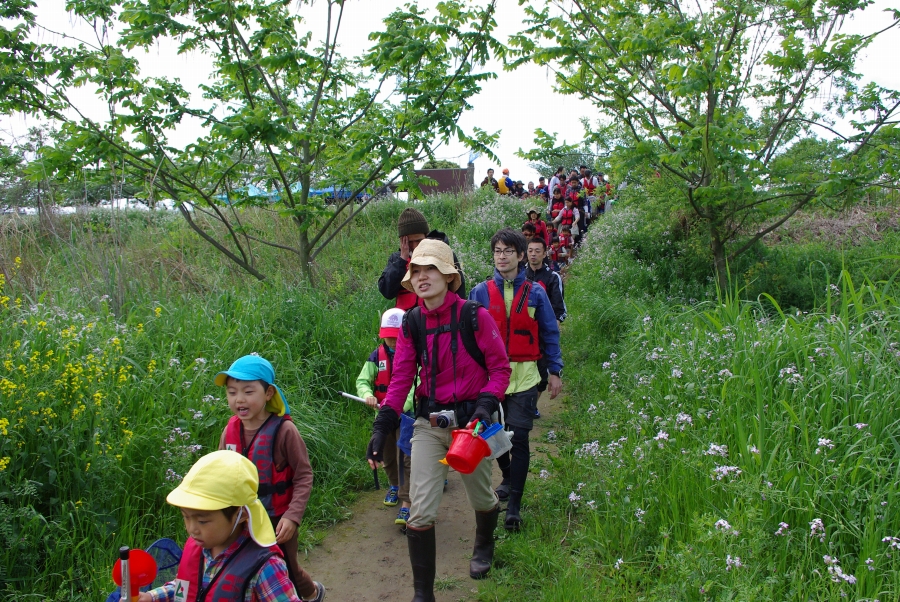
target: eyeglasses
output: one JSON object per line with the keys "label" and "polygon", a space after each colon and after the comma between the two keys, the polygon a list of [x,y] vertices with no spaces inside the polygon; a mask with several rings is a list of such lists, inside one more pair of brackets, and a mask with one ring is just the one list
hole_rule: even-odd
{"label": "eyeglasses", "polygon": [[516,250],[512,247],[508,247],[504,249],[493,249],[493,256],[503,256],[510,257],[516,254]]}

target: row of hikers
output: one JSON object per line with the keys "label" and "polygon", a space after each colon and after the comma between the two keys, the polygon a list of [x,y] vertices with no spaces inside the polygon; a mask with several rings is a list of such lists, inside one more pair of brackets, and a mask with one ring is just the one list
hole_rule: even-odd
{"label": "row of hikers", "polygon": [[503,168],[503,177],[499,181],[493,178],[494,170],[490,168],[480,187],[492,187],[499,193],[524,198],[540,199],[546,208],[543,220],[537,207],[529,211],[530,227],[526,222],[522,231],[526,237],[543,236],[548,246],[548,254],[552,269],[558,270],[566,265],[575,257],[575,247],[579,245],[593,218],[603,214],[610,208],[615,199],[615,190],[602,171],[597,176],[583,164],[578,170],[571,169],[566,176],[566,168],[560,165],[549,181],[541,176],[537,185],[529,181],[527,190],[520,182],[514,182],[509,176],[509,169]]}
{"label": "row of hikers", "polygon": [[[404,526],[414,581],[414,602],[433,602],[436,558],[435,525],[449,469],[444,460],[456,428],[488,427],[502,418],[512,448],[495,459],[503,478],[496,490],[492,484],[492,460],[486,456],[470,474],[459,473],[475,516],[476,532],[469,574],[474,580],[486,576],[491,568],[502,501],[506,503],[504,528],[516,532],[522,525],[521,505],[530,463],[529,433],[537,416],[537,397],[546,389],[554,399],[560,392],[563,365],[559,344],[559,326],[566,316],[561,277],[548,267],[545,237],[526,238],[517,229],[503,228],[489,242],[495,268],[493,277],[475,286],[467,296],[461,268],[443,233],[431,230],[421,212],[410,207],[402,212],[398,225],[400,249],[391,255],[377,286],[396,306],[383,315],[379,335],[383,343],[369,356],[357,380],[357,393],[378,411],[365,456],[371,468],[385,465],[391,486],[384,504],[402,506],[395,522]],[[232,415],[221,436],[218,450],[200,458],[166,500],[181,510],[188,536],[175,580],[139,595],[139,602],[185,602],[197,600],[240,600],[264,602],[322,602],[326,590],[299,565],[297,530],[310,495],[313,477],[305,442],[291,419],[286,397],[276,383],[274,366],[254,353],[237,359],[228,370],[218,373],[213,382],[224,388]],[[402,417],[410,428],[400,429]]]}

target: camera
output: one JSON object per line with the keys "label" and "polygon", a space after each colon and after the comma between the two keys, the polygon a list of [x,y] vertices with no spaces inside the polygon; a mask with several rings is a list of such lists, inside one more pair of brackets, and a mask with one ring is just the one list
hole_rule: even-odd
{"label": "camera", "polygon": [[443,410],[445,411],[434,412],[429,414],[429,419],[430,423],[433,428],[440,428],[444,429],[457,427],[456,413],[452,410]]}

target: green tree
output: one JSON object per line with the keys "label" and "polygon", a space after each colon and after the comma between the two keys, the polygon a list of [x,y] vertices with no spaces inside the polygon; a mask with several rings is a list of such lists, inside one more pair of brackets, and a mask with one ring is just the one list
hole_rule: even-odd
{"label": "green tree", "polygon": [[[25,112],[59,125],[66,139],[44,154],[45,163],[65,176],[86,165],[117,166],[126,172],[125,180],[142,182],[149,195],[172,198],[192,230],[256,278],[265,279],[264,267],[257,265],[253,248],[266,244],[294,254],[308,276],[317,255],[367,204],[362,198],[390,180],[416,191],[413,163],[433,154],[432,146],[454,138],[487,155],[496,137],[481,130],[463,131],[456,123],[482,82],[494,75],[479,70],[494,52],[501,56],[505,48],[494,39],[494,2],[475,8],[455,0],[442,1],[431,14],[411,3],[387,16],[381,30],[370,33],[371,48],[361,56],[348,58],[337,53],[346,3],[342,0],[326,0],[324,22],[309,26],[302,14],[313,1],[235,0],[224,2],[182,2],[178,0],[69,0],[67,8],[94,32],[90,41],[67,37],[64,45],[44,43],[32,0],[4,1],[0,34],[0,112]],[[174,44],[180,52],[212,57],[212,69],[198,96],[173,77],[142,77],[139,57],[160,43]],[[271,216],[293,221],[295,236],[289,243],[265,239],[241,219],[241,210],[252,205],[272,209]],[[104,119],[95,119],[73,100],[73,88],[90,86],[108,111]],[[172,133],[193,123],[203,131],[195,141],[181,148],[171,143]],[[315,185],[329,185],[339,192],[330,198],[310,194]]]}
{"label": "green tree", "polygon": [[460,166],[456,163],[452,161],[440,159],[430,159],[422,165],[421,169],[460,169]]}
{"label": "green tree", "polygon": [[518,55],[511,65],[531,61],[555,70],[557,90],[591,100],[600,112],[624,128],[626,135],[614,150],[625,165],[652,165],[707,229],[719,285],[727,286],[727,262],[745,251],[811,201],[851,203],[873,187],[896,185],[900,131],[896,126],[900,93],[871,83],[863,84],[855,69],[858,52],[900,23],[900,10],[887,11],[883,29],[864,36],[841,33],[842,25],[871,4],[870,0],[748,0],[700,2],[690,5],[671,0],[574,0],[527,7],[529,28],[511,39]]}
{"label": "green tree", "polygon": [[605,170],[610,152],[592,140],[595,136],[588,119],[582,117],[581,122],[586,135],[584,139],[576,143],[568,143],[564,140],[560,140],[556,132],[551,134],[540,128],[536,129],[534,141],[535,147],[526,151],[520,148],[515,154],[529,161],[529,166],[549,178],[555,172],[557,167],[561,165],[569,169],[578,169],[581,165],[585,165],[595,173]]}

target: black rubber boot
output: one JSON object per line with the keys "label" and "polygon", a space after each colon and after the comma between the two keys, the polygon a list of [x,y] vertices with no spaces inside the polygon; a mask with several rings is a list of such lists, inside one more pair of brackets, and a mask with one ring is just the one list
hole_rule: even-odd
{"label": "black rubber boot", "polygon": [[474,548],[470,564],[470,577],[474,579],[484,578],[490,571],[492,563],[495,545],[494,534],[498,522],[499,506],[487,512],[475,512],[476,528]]}
{"label": "black rubber boot", "polygon": [[504,528],[509,531],[518,531],[520,528],[523,521],[520,515],[520,506],[523,493],[522,491],[511,490],[506,512],[506,517],[504,525]]}
{"label": "black rubber boot", "polygon": [[424,530],[419,530],[408,526],[407,531],[408,549],[413,574],[415,595],[411,602],[435,602],[433,590],[436,570],[436,550],[434,525]]}

